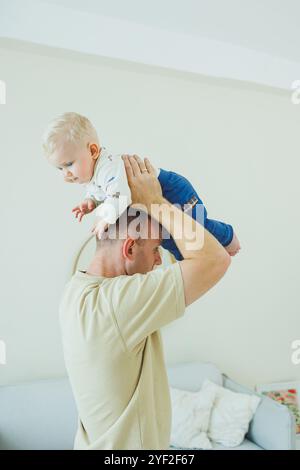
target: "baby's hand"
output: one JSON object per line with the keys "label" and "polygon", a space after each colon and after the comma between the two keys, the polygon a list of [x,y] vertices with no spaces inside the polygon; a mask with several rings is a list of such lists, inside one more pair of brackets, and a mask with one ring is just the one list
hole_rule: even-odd
{"label": "baby's hand", "polygon": [[87,198],[89,199],[86,199],[80,204],[72,209],[72,213],[73,211],[75,213],[75,217],[78,218],[78,219],[80,223],[84,215],[89,213],[93,211],[95,209],[96,205],[93,199]]}
{"label": "baby's hand", "polygon": [[235,256],[239,251],[241,249],[239,241],[237,237],[234,232],[233,238],[230,244],[225,247],[225,249],[229,254],[231,256]]}
{"label": "baby's hand", "polygon": [[102,234],[104,233],[107,228],[108,228],[109,224],[102,219],[100,218],[94,225],[91,231],[94,235],[97,235],[98,239],[101,239]]}

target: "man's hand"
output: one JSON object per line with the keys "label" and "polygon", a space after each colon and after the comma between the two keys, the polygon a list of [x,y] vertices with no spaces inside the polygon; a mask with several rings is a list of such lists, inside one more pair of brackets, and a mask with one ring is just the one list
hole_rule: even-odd
{"label": "man's hand", "polygon": [[230,256],[234,256],[239,252],[240,248],[241,250],[240,243],[237,237],[234,232],[233,238],[230,244],[223,248],[228,252]]}
{"label": "man's hand", "polygon": [[89,199],[86,199],[80,204],[72,209],[72,213],[73,211],[75,213],[75,217],[78,218],[78,219],[80,223],[84,215],[89,213],[93,211],[95,209],[96,205],[93,199],[87,198]]}
{"label": "man's hand", "polygon": [[137,155],[129,156],[131,155],[121,155],[124,162],[129,186],[131,191],[132,204],[136,206],[140,204],[146,207],[149,212],[151,212],[151,204],[160,204],[164,201],[160,184],[156,175],[156,173],[149,160],[145,157],[144,161]]}

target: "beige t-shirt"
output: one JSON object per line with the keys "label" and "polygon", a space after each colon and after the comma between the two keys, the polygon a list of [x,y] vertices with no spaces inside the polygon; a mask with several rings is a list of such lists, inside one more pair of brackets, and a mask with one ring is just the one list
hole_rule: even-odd
{"label": "beige t-shirt", "polygon": [[91,276],[80,271],[76,272],[66,286],[60,306],[60,321],[65,361],[78,411],[78,426],[73,449],[105,449],[109,450],[136,449],[168,449],[170,444],[171,418],[171,404],[168,380],[164,359],[163,346],[159,329],[183,315],[185,308],[183,280],[179,263],[175,263],[165,269],[159,268],[145,274],[123,275],[113,278]]}

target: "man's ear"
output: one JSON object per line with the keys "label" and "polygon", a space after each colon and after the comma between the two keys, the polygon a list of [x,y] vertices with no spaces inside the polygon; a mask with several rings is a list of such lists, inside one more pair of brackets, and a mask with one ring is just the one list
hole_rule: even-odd
{"label": "man's ear", "polygon": [[133,258],[133,247],[135,243],[135,240],[131,238],[127,238],[124,242],[123,244],[122,251],[123,257],[132,260]]}

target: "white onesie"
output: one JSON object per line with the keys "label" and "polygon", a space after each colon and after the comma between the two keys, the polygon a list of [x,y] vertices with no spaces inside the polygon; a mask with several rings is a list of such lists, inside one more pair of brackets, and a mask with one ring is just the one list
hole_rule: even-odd
{"label": "white onesie", "polygon": [[[127,208],[132,202],[130,189],[128,183],[124,162],[121,157],[122,154],[113,155],[104,147],[102,147],[100,155],[96,163],[93,176],[89,183],[86,186],[86,198],[93,199],[97,207],[96,212],[106,223],[113,224]],[[157,177],[160,169],[156,169]]]}

